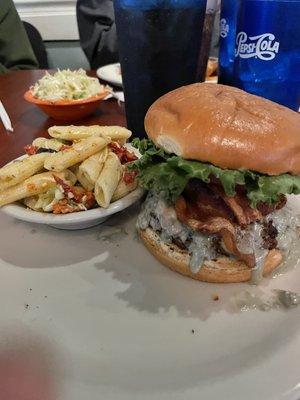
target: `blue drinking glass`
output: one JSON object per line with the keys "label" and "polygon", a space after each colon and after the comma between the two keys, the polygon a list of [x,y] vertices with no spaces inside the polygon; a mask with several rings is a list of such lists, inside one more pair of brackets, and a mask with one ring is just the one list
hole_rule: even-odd
{"label": "blue drinking glass", "polygon": [[114,5],[119,47],[119,51],[124,89],[126,115],[128,128],[132,130],[135,136],[144,136],[144,117],[150,105],[158,98],[169,91],[181,86],[196,82],[200,79],[198,66],[203,26],[206,8],[206,0],[115,0]]}
{"label": "blue drinking glass", "polygon": [[300,0],[242,0],[239,14],[236,37],[235,58],[233,77],[234,85],[254,94],[261,96],[298,111],[300,106]]}

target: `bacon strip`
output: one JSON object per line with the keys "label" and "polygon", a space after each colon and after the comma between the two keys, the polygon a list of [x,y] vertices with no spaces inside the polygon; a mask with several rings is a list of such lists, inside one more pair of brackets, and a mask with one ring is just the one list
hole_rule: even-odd
{"label": "bacon strip", "polygon": [[194,204],[193,210],[189,211],[193,212],[193,217],[201,220],[206,219],[210,217],[222,217],[234,223],[234,213],[230,209],[224,202],[220,196],[212,191],[208,186],[208,185],[196,179],[189,180],[189,182],[184,192],[184,196],[188,201],[188,203]]}
{"label": "bacon strip", "polygon": [[[217,234],[221,236],[224,245],[228,252],[234,255],[239,259],[243,261],[252,269],[255,265],[255,259],[254,254],[246,254],[239,251],[236,244],[236,230],[234,225],[229,219],[218,215],[219,209],[214,209],[214,215],[212,215],[212,209],[207,208],[209,214],[205,214],[202,207],[200,214],[196,204],[187,203],[183,196],[180,196],[175,203],[175,209],[178,220],[189,226],[194,230],[202,232]],[[197,205],[199,201],[199,200],[198,198]]]}
{"label": "bacon strip", "polygon": [[221,236],[225,247],[229,253],[233,254],[239,259],[245,262],[246,265],[251,268],[255,268],[254,267],[256,263],[255,256],[253,253],[243,253],[238,250],[236,243],[236,236],[232,234],[225,230],[221,230]]}
{"label": "bacon strip", "polygon": [[223,188],[218,180],[212,178],[210,183],[207,184],[195,179],[190,180],[182,196],[176,201],[175,208],[178,219],[183,223],[189,226],[194,230],[208,233],[217,234],[222,240],[223,245],[229,253],[234,255],[239,259],[245,262],[250,268],[254,267],[256,262],[254,254],[249,254],[243,253],[237,248],[236,231],[236,225],[244,227],[256,221],[263,219],[264,216],[284,206],[286,202],[286,197],[282,195],[277,204],[270,205],[261,202],[256,209],[252,209],[244,187],[240,186],[236,187],[236,195],[232,197],[226,195]]}
{"label": "bacon strip", "polygon": [[263,216],[259,210],[252,208],[244,190],[238,187],[236,190],[236,195],[232,197],[227,196],[221,186],[217,184],[208,184],[209,188],[215,193],[221,197],[222,199],[233,212],[240,226],[244,227],[253,222],[262,219]]}
{"label": "bacon strip", "polygon": [[287,200],[286,196],[282,194],[281,196],[280,194],[279,200],[278,202],[274,204],[262,203],[263,202],[258,203],[257,207],[263,216],[265,216],[277,210],[279,210],[285,206],[287,201]]}

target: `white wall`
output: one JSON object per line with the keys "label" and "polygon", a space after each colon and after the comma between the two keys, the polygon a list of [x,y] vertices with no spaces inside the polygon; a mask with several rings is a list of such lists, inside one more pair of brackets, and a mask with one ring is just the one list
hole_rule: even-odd
{"label": "white wall", "polygon": [[17,9],[22,20],[32,23],[40,32],[44,40],[78,40],[78,33],[76,17],[76,0],[14,0]]}

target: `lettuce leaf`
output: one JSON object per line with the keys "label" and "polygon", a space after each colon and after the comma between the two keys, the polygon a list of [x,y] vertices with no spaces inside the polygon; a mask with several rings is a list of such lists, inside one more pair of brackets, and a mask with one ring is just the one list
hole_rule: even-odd
{"label": "lettuce leaf", "polygon": [[196,178],[208,183],[212,175],[219,179],[227,196],[234,196],[236,192],[235,189],[237,185],[245,185],[247,193],[251,206],[255,208],[259,202],[273,203],[279,201],[279,194],[300,194],[300,177],[288,174],[284,174],[276,176],[271,176],[263,175],[246,169],[234,170],[222,169],[211,164],[188,160],[167,153],[162,150],[157,148],[151,140],[147,139],[134,139],[132,143],[141,153],[143,157],[131,164],[130,168],[139,170],[138,180],[141,186],[148,190],[152,190],[158,193],[162,193],[168,201],[174,202],[184,189],[190,179]]}
{"label": "lettuce leaf", "polygon": [[293,176],[289,174],[283,174],[276,176],[267,176],[263,175],[259,176],[256,182],[256,188],[251,190],[247,190],[247,195],[250,200],[251,205],[255,206],[258,202],[265,202],[272,203],[278,201],[279,194],[300,194],[300,176]]}

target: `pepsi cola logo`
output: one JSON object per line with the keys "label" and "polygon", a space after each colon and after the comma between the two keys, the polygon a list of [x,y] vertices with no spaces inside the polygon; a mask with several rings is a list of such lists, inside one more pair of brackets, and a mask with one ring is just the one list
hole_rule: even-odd
{"label": "pepsi cola logo", "polygon": [[220,35],[222,38],[226,38],[229,32],[229,26],[225,18],[222,18],[220,21]]}
{"label": "pepsi cola logo", "polygon": [[279,47],[280,43],[275,40],[275,36],[271,33],[267,33],[256,36],[248,36],[246,32],[238,32],[236,39],[236,45],[235,56],[246,59],[255,57],[265,61],[269,61],[275,58],[279,51]]}

